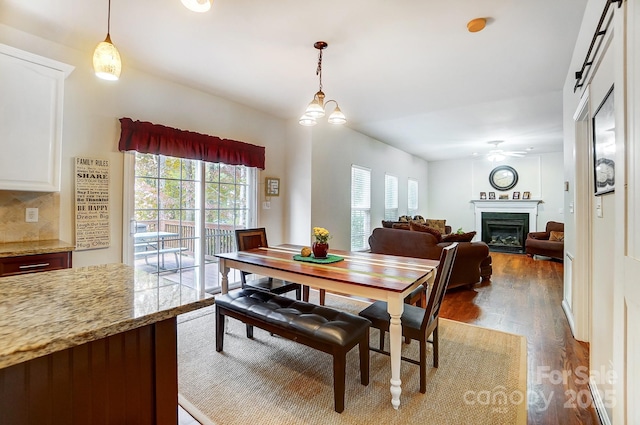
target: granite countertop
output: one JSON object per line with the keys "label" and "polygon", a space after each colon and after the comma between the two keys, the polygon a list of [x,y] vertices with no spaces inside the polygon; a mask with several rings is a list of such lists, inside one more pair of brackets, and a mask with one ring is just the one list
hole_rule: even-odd
{"label": "granite countertop", "polygon": [[146,273],[123,264],[106,264],[101,265],[28,274],[0,278],[0,368],[8,367],[31,359],[147,325],[213,304],[215,299],[209,294],[200,295],[195,289],[182,284],[178,284],[160,276]]}
{"label": "granite countertop", "polygon": [[18,242],[0,243],[0,258],[9,257],[13,257],[25,255],[43,254],[52,253],[71,251],[75,250],[75,245],[59,240],[43,240],[41,241]]}

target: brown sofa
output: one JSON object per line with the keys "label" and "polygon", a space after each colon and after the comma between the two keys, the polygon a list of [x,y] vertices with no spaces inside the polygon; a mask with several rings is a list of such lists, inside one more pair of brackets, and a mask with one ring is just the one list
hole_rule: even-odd
{"label": "brown sofa", "polygon": [[528,256],[539,255],[562,260],[564,259],[564,240],[555,240],[550,240],[551,232],[562,232],[562,239],[564,236],[564,224],[559,222],[549,221],[546,225],[546,230],[543,232],[529,232],[525,244],[525,251]]}
{"label": "brown sofa", "polygon": [[[452,242],[444,242],[438,243],[436,237],[430,233],[384,228],[375,228],[369,238],[369,243],[372,253],[431,259],[438,260],[443,247],[447,246]],[[481,281],[490,280],[492,272],[491,258],[487,244],[483,242],[459,242],[459,245],[448,288],[466,285],[471,286]]]}
{"label": "brown sofa", "polygon": [[[409,221],[394,221],[382,220],[382,227],[387,228],[397,228],[393,225],[400,226],[407,226],[407,230],[409,225]],[[449,234],[453,231],[452,230],[451,226],[447,225],[445,225],[445,232],[442,234]]]}

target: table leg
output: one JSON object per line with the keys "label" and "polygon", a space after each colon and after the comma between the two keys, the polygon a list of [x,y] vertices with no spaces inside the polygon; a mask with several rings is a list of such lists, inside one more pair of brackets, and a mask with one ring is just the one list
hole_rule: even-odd
{"label": "table leg", "polygon": [[387,303],[390,316],[390,324],[389,328],[390,344],[391,371],[390,390],[392,397],[391,402],[395,410],[400,406],[401,383],[400,375],[401,361],[401,354],[402,334],[401,317],[404,306],[402,298],[390,298]]}
{"label": "table leg", "polygon": [[230,270],[226,265],[226,260],[221,258],[219,261],[219,269],[222,277],[221,282],[221,293],[224,294],[228,293],[228,274]]}

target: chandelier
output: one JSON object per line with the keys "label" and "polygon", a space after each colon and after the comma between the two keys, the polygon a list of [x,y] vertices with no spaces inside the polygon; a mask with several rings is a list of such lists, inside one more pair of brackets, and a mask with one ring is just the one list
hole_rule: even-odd
{"label": "chandelier", "polygon": [[121,59],[118,51],[111,41],[110,36],[110,0],[109,0],[108,19],[108,28],[107,35],[104,41],[98,44],[94,51],[93,58],[93,64],[95,75],[101,79],[110,80],[118,80],[121,72]]}
{"label": "chandelier", "polygon": [[329,100],[325,102],[325,95],[322,89],[322,60],[323,50],[329,45],[323,41],[314,42],[314,47],[319,50],[319,58],[316,73],[319,77],[319,91],[314,95],[313,99],[306,109],[305,113],[299,120],[299,124],[306,126],[313,126],[317,124],[317,119],[325,116],[326,105],[332,102],[335,103],[335,110],[329,115],[328,122],[331,124],[336,124],[338,125],[346,123],[346,119],[339,107],[337,101],[333,100]]}

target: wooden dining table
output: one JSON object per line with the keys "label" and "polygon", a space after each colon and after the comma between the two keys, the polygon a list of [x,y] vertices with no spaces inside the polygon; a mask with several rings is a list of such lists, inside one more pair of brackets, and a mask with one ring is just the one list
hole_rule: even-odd
{"label": "wooden dining table", "polygon": [[387,301],[390,318],[390,343],[391,377],[390,381],[391,403],[396,410],[400,405],[401,385],[400,373],[402,336],[401,317],[404,306],[404,298],[420,284],[432,284],[439,261],[359,252],[330,250],[329,254],[343,257],[342,261],[326,264],[299,261],[292,258],[301,251],[301,246],[285,244],[273,247],[264,247],[238,252],[215,254],[219,259],[219,267],[222,278],[221,285],[223,294],[228,292],[229,287],[228,274],[231,268],[238,270],[298,283],[304,285],[337,293],[362,297],[367,299]]}

